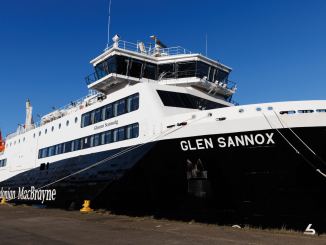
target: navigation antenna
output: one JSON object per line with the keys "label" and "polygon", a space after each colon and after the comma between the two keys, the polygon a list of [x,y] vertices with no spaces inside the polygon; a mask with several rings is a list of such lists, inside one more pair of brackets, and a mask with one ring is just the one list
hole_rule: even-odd
{"label": "navigation antenna", "polygon": [[159,53],[159,51],[160,47],[164,49],[165,49],[168,47],[165,45],[153,35],[154,36],[151,36],[149,37],[155,41],[155,48],[153,48],[157,50],[152,53],[154,53],[153,56],[158,57],[165,53],[161,53],[163,54]]}
{"label": "navigation antenna", "polygon": [[109,9],[109,13],[108,28],[108,41],[106,49],[103,51],[107,51],[109,48],[109,35],[110,21],[110,12],[111,0],[110,0]]}

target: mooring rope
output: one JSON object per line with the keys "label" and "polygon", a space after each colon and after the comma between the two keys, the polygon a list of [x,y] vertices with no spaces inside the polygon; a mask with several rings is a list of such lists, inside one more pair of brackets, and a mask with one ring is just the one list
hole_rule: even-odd
{"label": "mooring rope", "polygon": [[323,173],[318,169],[309,161],[296,149],[282,133],[271,123],[273,122],[270,122],[266,116],[263,111],[261,111],[263,114],[268,123],[270,124],[272,129],[276,129],[277,131],[286,141],[296,152],[298,154],[308,163],[318,172],[325,177],[326,177],[326,175]]}
{"label": "mooring rope", "polygon": [[280,118],[274,110],[273,110],[275,114],[279,120],[283,127],[284,129],[285,127],[283,126],[283,122],[289,130],[305,145],[316,157],[326,165],[326,164],[314,151],[310,148],[309,147],[294,131],[286,124],[284,120]]}
{"label": "mooring rope", "polygon": [[[34,190],[37,191],[44,188],[54,184],[72,176],[87,170],[103,163],[113,159],[122,155],[139,147],[145,144],[158,140],[162,139],[165,136],[183,128],[186,126],[198,121],[207,117],[206,115],[205,117],[201,118],[190,123],[182,126],[173,130],[173,127],[169,128],[158,135],[154,135],[146,139],[139,144],[140,145],[130,147],[122,151],[104,159],[94,164],[87,167],[67,176],[38,188]],[[25,194],[22,194],[15,197],[7,200],[10,201],[19,198]],[[193,119],[194,118],[190,118],[182,122],[186,122]],[[168,131],[172,130],[171,132]]]}

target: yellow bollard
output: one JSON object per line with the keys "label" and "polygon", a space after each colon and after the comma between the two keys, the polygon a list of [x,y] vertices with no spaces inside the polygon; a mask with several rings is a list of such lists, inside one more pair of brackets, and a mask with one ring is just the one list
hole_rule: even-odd
{"label": "yellow bollard", "polygon": [[5,203],[6,199],[7,198],[3,198],[0,204],[6,204],[6,201]]}
{"label": "yellow bollard", "polygon": [[90,200],[85,200],[83,205],[81,206],[85,206],[81,209],[80,210],[80,211],[84,212],[88,212],[95,211],[89,207],[90,205]]}

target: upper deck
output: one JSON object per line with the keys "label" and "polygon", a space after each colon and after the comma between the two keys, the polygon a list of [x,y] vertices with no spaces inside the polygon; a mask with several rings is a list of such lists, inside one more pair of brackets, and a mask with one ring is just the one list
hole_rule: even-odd
{"label": "upper deck", "polygon": [[167,85],[190,87],[194,88],[208,94],[222,96],[227,99],[231,97],[236,91],[236,84],[228,80],[229,74],[233,69],[198,53],[194,53],[181,47],[163,48],[156,44],[155,48],[147,47],[141,42],[135,44],[117,39],[114,39],[115,43],[106,49],[105,52],[90,62],[95,67],[95,72],[85,78],[88,88],[107,94],[115,91],[127,85],[142,82],[150,82]]}

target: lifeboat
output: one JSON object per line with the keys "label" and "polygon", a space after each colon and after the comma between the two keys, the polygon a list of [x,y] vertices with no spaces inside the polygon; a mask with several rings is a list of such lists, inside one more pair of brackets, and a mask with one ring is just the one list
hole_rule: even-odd
{"label": "lifeboat", "polygon": [[0,152],[3,152],[5,149],[5,142],[6,141],[2,140],[1,135],[1,130],[0,133]]}

